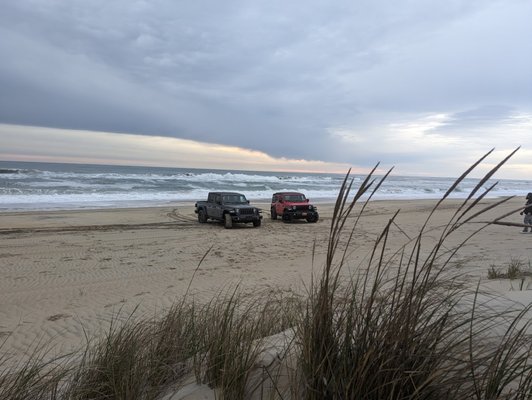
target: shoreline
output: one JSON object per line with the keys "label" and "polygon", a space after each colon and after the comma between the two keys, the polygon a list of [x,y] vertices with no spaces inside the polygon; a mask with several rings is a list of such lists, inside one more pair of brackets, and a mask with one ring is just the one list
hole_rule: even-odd
{"label": "shoreline", "polygon": [[[0,216],[4,214],[44,212],[64,212],[87,211],[120,210],[130,210],[190,206],[194,206],[196,202],[203,199],[196,199],[192,200],[154,201],[150,203],[143,200],[123,202],[118,202],[110,205],[80,204],[74,203],[74,205],[44,207],[42,206],[38,208],[34,206],[2,208],[3,204],[0,202]],[[406,196],[376,196],[370,200],[370,203],[379,202],[436,202],[441,199],[441,196],[436,195],[429,197],[410,197]],[[310,199],[310,202],[318,205],[327,206],[334,205],[336,201],[336,197],[326,198]],[[251,203],[268,210],[270,205],[270,198],[262,198],[258,199],[250,199]],[[501,199],[509,197],[518,199],[522,196],[515,195],[509,196],[497,195],[499,196],[489,196],[484,199],[491,200]],[[453,201],[458,202],[466,200],[466,196],[447,197],[446,201]],[[133,203],[143,203],[136,205]],[[361,199],[364,201],[365,197]]]}

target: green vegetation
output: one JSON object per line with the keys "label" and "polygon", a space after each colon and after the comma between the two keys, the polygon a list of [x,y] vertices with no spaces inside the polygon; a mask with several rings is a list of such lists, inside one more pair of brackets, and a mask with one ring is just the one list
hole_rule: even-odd
{"label": "green vegetation", "polygon": [[505,266],[505,270],[495,265],[490,265],[488,272],[488,279],[521,279],[532,276],[532,268],[529,261],[528,265],[522,260],[518,258],[511,258],[510,262]]}
{"label": "green vegetation", "polygon": [[[487,174],[441,229],[436,240],[427,240],[426,229],[441,204],[458,184],[484,159],[486,155],[463,174],[429,213],[416,238],[390,251],[389,234],[399,211],[391,218],[375,241],[369,259],[353,273],[348,267],[354,233],[367,204],[386,178],[375,179],[372,171],[352,196],[352,183],[347,176],[337,201],[331,224],[326,262],[321,275],[313,278],[306,298],[291,297],[265,301],[269,296],[245,296],[239,288],[223,291],[209,303],[200,305],[185,298],[159,319],[149,320],[130,318],[122,322],[114,321],[105,337],[87,341],[85,352],[45,363],[46,353],[37,352],[28,364],[5,370],[9,360],[0,359],[0,399],[156,399],[181,386],[192,376],[197,382],[215,388],[219,399],[448,399],[530,399],[532,394],[532,345],[529,314],[532,305],[522,310],[498,310],[490,306],[492,302],[453,273],[453,257],[471,236],[454,247],[448,246],[448,239],[456,235],[465,224],[508,200],[504,198],[482,209],[480,202],[492,188],[482,189],[486,182],[507,158]],[[265,362],[264,351],[274,347],[273,357]],[[284,336],[287,340],[271,342],[274,334]],[[478,227],[483,229],[495,220]]]}

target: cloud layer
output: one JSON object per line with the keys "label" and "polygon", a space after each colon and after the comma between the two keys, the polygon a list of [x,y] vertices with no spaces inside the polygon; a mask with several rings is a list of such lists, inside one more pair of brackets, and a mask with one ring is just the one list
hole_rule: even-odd
{"label": "cloud layer", "polygon": [[505,1],[467,0],[448,2],[426,1],[279,1],[221,1],[176,2],[171,0],[133,1],[73,0],[68,2],[35,0],[6,0],[0,6],[0,123],[174,137],[256,150],[276,157],[316,160],[366,166],[379,162],[401,166],[405,173],[413,173],[429,160],[451,166],[465,158],[475,158],[492,147],[507,149],[528,143],[532,127],[532,30],[529,18],[532,13],[532,3],[524,0]]}

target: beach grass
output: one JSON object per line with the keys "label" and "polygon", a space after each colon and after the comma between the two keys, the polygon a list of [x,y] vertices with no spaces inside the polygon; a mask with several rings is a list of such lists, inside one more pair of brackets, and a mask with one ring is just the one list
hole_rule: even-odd
{"label": "beach grass", "polygon": [[103,337],[87,337],[85,350],[50,362],[45,351],[36,351],[25,364],[12,366],[9,360],[0,357],[0,399],[165,399],[190,384],[211,388],[216,399],[507,399],[526,400],[532,396],[532,349],[530,312],[532,305],[520,309],[496,307],[497,297],[470,283],[453,265],[456,255],[477,232],[500,220],[496,218],[477,225],[475,232],[463,234],[461,229],[509,199],[502,199],[483,207],[480,202],[493,188],[484,185],[513,153],[504,159],[484,176],[447,222],[439,226],[437,237],[426,235],[430,223],[447,197],[484,160],[488,153],[466,171],[428,213],[416,236],[396,246],[391,240],[391,229],[401,211],[394,213],[376,237],[371,252],[356,269],[350,265],[355,233],[368,204],[388,175],[375,177],[376,167],[356,189],[347,173],[336,203],[330,229],[325,265],[319,275],[313,276],[305,297],[245,293],[239,286],[223,289],[207,303],[199,304],[187,294],[158,318],[145,318],[132,314],[123,319],[116,317]]}
{"label": "beach grass", "polygon": [[530,261],[526,264],[522,259],[518,258],[512,257],[508,263],[504,267],[500,267],[495,265],[490,265],[488,272],[488,279],[521,279],[527,277],[532,277],[532,268]]}
{"label": "beach grass", "polygon": [[[338,199],[330,237],[329,252],[324,270],[313,288],[298,332],[302,346],[299,363],[305,399],[466,399],[530,398],[531,360],[530,320],[525,316],[531,309],[530,305],[521,311],[497,310],[491,307],[490,298],[483,300],[478,288],[472,288],[449,268],[454,255],[466,244],[471,235],[454,247],[443,246],[464,224],[484,214],[491,208],[479,209],[475,206],[492,188],[476,193],[501,164],[485,176],[449,221],[440,230],[440,235],[434,243],[426,245],[425,228],[441,203],[451,193],[452,187],[429,214],[417,237],[393,252],[387,251],[389,231],[397,214],[391,218],[376,240],[369,260],[359,275],[352,276],[346,285],[342,272],[357,220],[349,227],[348,219],[360,198],[369,193],[367,203],[382,181],[366,179],[349,203],[349,185],[346,181]],[[466,175],[455,181],[455,188]],[[486,228],[489,222],[477,229]]]}

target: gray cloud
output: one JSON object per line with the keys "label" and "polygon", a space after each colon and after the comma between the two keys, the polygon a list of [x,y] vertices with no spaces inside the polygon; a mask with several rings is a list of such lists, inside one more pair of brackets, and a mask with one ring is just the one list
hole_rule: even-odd
{"label": "gray cloud", "polygon": [[[455,113],[449,116],[449,118],[444,124],[433,131],[432,134],[452,134],[460,136],[469,135],[478,135],[480,130],[490,128],[494,125],[510,124],[516,109],[508,106],[490,105],[486,105],[478,108]],[[500,134],[504,135],[507,133],[501,130]]]}
{"label": "gray cloud", "polygon": [[[428,137],[435,134],[477,135],[479,126],[505,124],[514,113],[532,113],[532,46],[529,19],[532,7],[529,1],[473,1],[441,2],[431,1],[285,2],[278,0],[265,2],[229,1],[174,2],[169,0],[137,1],[79,1],[60,2],[8,0],[0,4],[0,122],[55,127],[170,136],[238,146],[264,151],[274,156],[369,164],[378,159],[391,163],[430,159],[427,143],[401,150],[387,126],[414,121],[431,114],[446,114],[450,116],[442,125],[426,132]],[[337,128],[363,135],[368,139],[355,145],[330,135]],[[471,142],[471,152],[480,150]]]}

